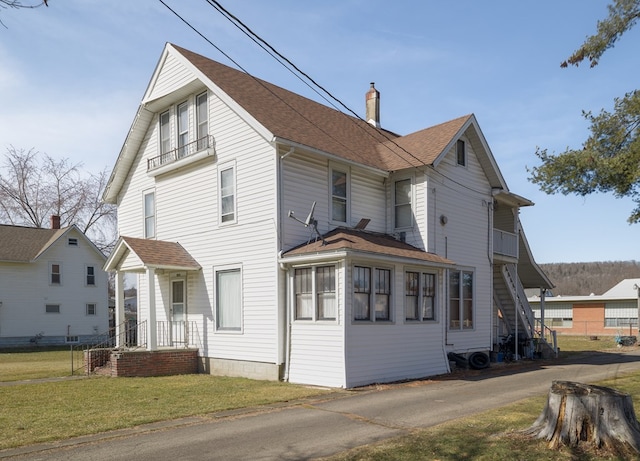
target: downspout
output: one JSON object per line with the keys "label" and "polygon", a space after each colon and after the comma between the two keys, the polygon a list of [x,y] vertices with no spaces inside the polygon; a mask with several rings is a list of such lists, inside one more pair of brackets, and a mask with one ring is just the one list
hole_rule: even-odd
{"label": "downspout", "polygon": [[446,292],[448,285],[446,276],[448,273],[447,269],[441,271],[442,277],[442,285],[443,283],[442,291],[445,295],[442,302],[440,303],[442,307],[441,308],[444,313],[443,330],[443,334],[444,340],[442,343],[442,347],[443,357],[445,362],[446,368],[446,373],[451,373],[451,369],[446,347],[448,344],[448,319],[446,314],[448,311],[447,306],[448,294]]}
{"label": "downspout", "polygon": [[[519,361],[519,326],[519,293],[518,286],[519,282],[518,269],[518,262],[514,264],[514,269],[515,277],[514,275],[515,293],[515,361]],[[519,208],[516,212],[516,235],[517,239],[516,242],[517,245],[516,250],[517,256],[516,261],[520,261],[519,260],[519,241],[520,237],[519,226]]]}
{"label": "downspout", "polygon": [[[289,273],[285,265],[280,263],[279,268],[285,272],[285,291],[283,327],[284,333],[284,359],[283,381],[288,382],[289,380],[290,363],[292,327],[290,313],[290,304]],[[278,176],[277,181],[278,208],[277,213],[277,221],[278,245],[280,248],[278,255],[279,260],[282,256],[283,247],[284,241],[282,215],[281,211],[283,207],[283,183],[282,179],[283,175],[283,160],[296,150],[291,146],[289,150],[278,158],[278,165],[277,172]]]}

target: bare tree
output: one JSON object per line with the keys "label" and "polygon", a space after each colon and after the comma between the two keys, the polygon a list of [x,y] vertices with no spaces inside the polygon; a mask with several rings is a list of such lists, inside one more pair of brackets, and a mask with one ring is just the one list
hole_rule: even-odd
{"label": "bare tree", "polygon": [[[0,0],[0,10],[3,9],[13,8],[18,9],[24,9],[22,8],[30,9],[37,8],[43,6],[43,5],[48,6],[48,0],[37,1],[33,2],[25,3],[20,0]],[[6,28],[6,26],[0,19],[0,24]]]}
{"label": "bare tree", "polygon": [[96,175],[86,174],[81,169],[81,164],[71,164],[68,159],[58,160],[34,150],[17,149],[12,146],[7,149],[4,163],[0,169],[0,222],[41,228],[47,227],[51,215],[60,216],[61,227],[76,224],[96,245],[100,250],[106,253],[112,248],[117,237],[115,206],[102,202],[101,197],[108,179],[108,173],[106,168]]}

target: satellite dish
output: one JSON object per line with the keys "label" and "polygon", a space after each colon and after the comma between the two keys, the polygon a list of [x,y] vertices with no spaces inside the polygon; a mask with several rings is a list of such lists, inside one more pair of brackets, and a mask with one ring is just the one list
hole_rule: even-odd
{"label": "satellite dish", "polygon": [[296,217],[293,211],[289,210],[287,216],[302,224],[306,227],[312,227],[311,235],[309,238],[308,243],[310,243],[312,235],[315,234],[315,242],[319,237],[322,241],[323,246],[326,243],[323,237],[320,233],[317,228],[317,221],[314,217],[314,211],[316,206],[316,202],[314,201],[311,206],[310,212],[304,222]]}

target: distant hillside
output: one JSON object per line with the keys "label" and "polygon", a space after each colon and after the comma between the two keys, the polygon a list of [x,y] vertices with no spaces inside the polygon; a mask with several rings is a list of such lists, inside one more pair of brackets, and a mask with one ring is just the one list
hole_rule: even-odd
{"label": "distant hillside", "polygon": [[640,262],[632,261],[607,261],[605,262],[565,263],[559,263],[539,264],[542,269],[556,286],[553,290],[554,295],[578,295],[602,294],[624,279],[635,278],[640,278]]}

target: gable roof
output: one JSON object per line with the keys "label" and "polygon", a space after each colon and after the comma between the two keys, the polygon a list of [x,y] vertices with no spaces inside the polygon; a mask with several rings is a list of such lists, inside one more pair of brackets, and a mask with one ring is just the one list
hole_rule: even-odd
{"label": "gable roof", "polygon": [[105,270],[109,271],[116,270],[129,255],[134,255],[137,259],[137,270],[148,268],[175,270],[200,270],[202,266],[177,242],[172,242],[129,237],[122,236],[116,244],[114,249],[105,264]]}
{"label": "gable roof", "polygon": [[405,136],[400,136],[387,130],[376,128],[362,119],[354,117],[178,46],[167,43],[116,163],[103,196],[106,201],[114,204],[155,112],[169,104],[169,95],[153,89],[163,65],[169,56],[176,58],[190,74],[190,78],[184,78],[185,86],[192,90],[197,86],[210,88],[269,141],[299,146],[384,172],[389,172],[414,167],[433,165],[447,152],[459,136],[466,133],[471,140],[492,186],[507,189],[474,116],[470,114]]}
{"label": "gable roof", "polygon": [[283,259],[301,256],[305,257],[314,256],[329,256],[341,253],[356,253],[361,256],[391,257],[395,259],[402,258],[422,263],[426,262],[438,266],[451,266],[455,264],[453,261],[433,253],[429,253],[423,250],[398,240],[387,234],[376,233],[357,229],[340,227],[328,232],[324,237],[324,242],[320,240],[301,245],[282,254]]}
{"label": "gable roof", "polygon": [[74,225],[65,228],[59,229],[38,228],[9,225],[0,225],[0,262],[14,262],[29,263],[34,261],[57,241],[72,230],[76,230],[104,260],[106,258],[84,234]]}

